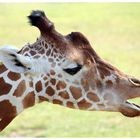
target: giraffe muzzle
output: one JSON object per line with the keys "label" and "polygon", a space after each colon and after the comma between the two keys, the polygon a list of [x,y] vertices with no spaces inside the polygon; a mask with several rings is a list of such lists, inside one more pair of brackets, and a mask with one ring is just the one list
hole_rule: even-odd
{"label": "giraffe muzzle", "polygon": [[[119,111],[124,115],[128,117],[133,117],[140,116],[140,106],[134,103],[132,103],[134,102],[129,100],[130,99],[132,99],[140,97],[140,80],[137,79],[133,77],[128,77],[128,85],[124,85],[127,87],[124,87],[129,89],[127,91],[126,89],[124,96],[126,96],[127,100],[122,103],[119,108]],[[129,101],[127,101],[128,99]]]}

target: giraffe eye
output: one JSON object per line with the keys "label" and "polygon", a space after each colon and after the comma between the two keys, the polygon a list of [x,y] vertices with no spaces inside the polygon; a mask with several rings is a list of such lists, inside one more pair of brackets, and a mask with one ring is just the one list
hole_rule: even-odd
{"label": "giraffe eye", "polygon": [[77,64],[78,65],[72,68],[67,68],[63,69],[64,71],[71,75],[73,75],[77,73],[81,70],[82,66],[83,65]]}

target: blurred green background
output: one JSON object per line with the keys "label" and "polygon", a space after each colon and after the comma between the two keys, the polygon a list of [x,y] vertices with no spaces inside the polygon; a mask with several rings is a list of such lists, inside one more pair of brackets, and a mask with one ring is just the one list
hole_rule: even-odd
{"label": "blurred green background", "polygon": [[[18,4],[0,4],[0,46],[8,44],[17,46],[21,48],[21,47],[28,42],[33,43],[39,35],[39,31],[34,27],[29,26],[26,16],[34,9],[44,10],[47,16],[55,23],[56,29],[63,34],[67,34],[73,31],[79,31],[85,34],[98,54],[103,58],[113,64],[126,73],[140,78],[140,15],[140,3],[60,3],[28,4],[30,3]],[[26,110],[17,117],[4,131],[0,133],[0,137],[140,137],[140,117],[134,118],[126,118],[119,113],[99,112],[93,112],[74,110],[45,102],[32,108]],[[134,102],[140,104],[140,100],[135,98]]]}

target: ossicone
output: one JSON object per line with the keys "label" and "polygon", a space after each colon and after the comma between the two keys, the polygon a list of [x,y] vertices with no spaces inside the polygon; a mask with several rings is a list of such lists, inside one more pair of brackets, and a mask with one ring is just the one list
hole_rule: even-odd
{"label": "ossicone", "polygon": [[47,18],[44,12],[45,11],[37,10],[33,10],[29,16],[28,17],[29,21],[32,26],[36,26],[41,32],[41,34],[46,34],[44,33],[49,32],[53,30],[54,28],[54,26],[52,22]]}

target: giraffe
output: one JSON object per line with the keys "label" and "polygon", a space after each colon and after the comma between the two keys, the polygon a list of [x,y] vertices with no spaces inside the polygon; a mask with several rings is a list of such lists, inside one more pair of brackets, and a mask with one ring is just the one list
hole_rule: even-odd
{"label": "giraffe", "polygon": [[33,106],[37,103],[45,101],[71,108],[92,111],[106,111],[119,112],[128,117],[134,117],[140,115],[140,107],[133,103],[126,101],[129,99],[136,98],[140,96],[140,81],[137,79],[124,73],[101,58],[95,51],[91,46],[88,40],[82,33],[78,32],[72,32],[67,35],[63,35],[56,31],[54,25],[46,16],[44,12],[39,10],[34,10],[28,17],[31,25],[37,27],[40,31],[40,36],[35,43],[31,44],[27,44],[20,50],[14,47],[9,46],[0,48],[0,59],[2,62],[0,66],[0,132],[19,114],[25,109]]}

